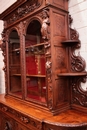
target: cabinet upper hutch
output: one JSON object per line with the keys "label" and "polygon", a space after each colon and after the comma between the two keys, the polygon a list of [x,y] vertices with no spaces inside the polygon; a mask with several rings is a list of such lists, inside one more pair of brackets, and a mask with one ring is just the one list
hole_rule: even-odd
{"label": "cabinet upper hutch", "polygon": [[57,74],[61,72],[66,72],[68,68],[67,61],[67,49],[60,43],[63,41],[67,39],[69,39],[68,12],[68,1],[66,0],[26,0],[22,1],[18,1],[5,11],[1,14],[0,18],[4,20],[4,29],[2,34],[3,40],[3,46],[5,66],[4,71],[5,69],[6,92],[6,96],[11,96],[15,98],[18,98],[24,101],[29,102],[33,105],[36,106],[49,110],[50,110],[55,114],[59,112],[59,111],[63,111],[69,108],[70,107],[69,98],[69,90],[68,83],[67,79],[63,78],[58,78]]}
{"label": "cabinet upper hutch", "polygon": [[[3,42],[2,47],[4,58],[5,86],[6,89],[5,94],[5,99],[11,99],[16,100],[21,103],[23,103],[34,108],[39,108],[37,109],[45,112],[51,113],[55,115],[70,109],[72,108],[78,110],[82,111],[87,112],[87,92],[83,90],[81,86],[81,82],[85,83],[86,76],[87,74],[85,70],[85,62],[83,58],[79,55],[75,55],[75,50],[80,48],[80,43],[79,36],[76,30],[71,28],[72,19],[68,11],[68,0],[18,0],[14,4],[1,14],[0,13],[0,17],[4,22],[4,29],[2,33]],[[49,130],[51,129],[46,129]]]}

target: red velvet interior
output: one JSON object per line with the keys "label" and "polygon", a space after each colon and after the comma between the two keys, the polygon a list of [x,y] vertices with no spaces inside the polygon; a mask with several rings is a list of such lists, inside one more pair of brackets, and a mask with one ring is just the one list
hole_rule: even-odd
{"label": "red velvet interior", "polygon": [[32,56],[27,56],[26,59],[26,73],[32,75],[36,75],[40,74],[41,75],[45,75],[46,74],[45,71],[45,59],[44,55],[39,56],[41,57],[34,55],[30,55]]}

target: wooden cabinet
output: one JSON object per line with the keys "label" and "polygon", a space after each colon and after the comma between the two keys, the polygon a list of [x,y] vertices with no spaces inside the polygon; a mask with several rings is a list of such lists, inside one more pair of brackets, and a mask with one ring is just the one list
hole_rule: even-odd
{"label": "wooden cabinet", "polygon": [[[5,65],[6,89],[6,97],[11,96],[15,98],[19,98],[20,99],[28,104],[32,103],[31,104],[31,105],[48,111],[54,114],[54,115],[70,108],[70,104],[69,97],[70,96],[69,92],[68,83],[68,79],[64,80],[64,78],[59,79],[57,76],[58,72],[65,71],[63,72],[67,71],[67,49],[62,46],[61,42],[69,38],[68,15],[68,4],[67,0],[59,0],[57,3],[57,0],[53,0],[47,1],[43,0],[29,1],[25,0],[24,2],[19,2],[17,1],[14,5],[10,6],[11,10],[7,9],[7,15],[5,10],[2,14],[1,13],[0,18],[4,20],[4,29],[2,34],[3,40],[3,46],[2,48],[4,57]],[[64,97],[61,96],[63,93]]]}
{"label": "wooden cabinet", "polygon": [[[76,56],[74,51],[80,47],[80,43],[79,39],[78,34],[76,30],[72,29],[70,25],[73,19],[69,16],[68,9],[68,0],[30,0],[32,1],[24,0],[17,1],[14,4],[1,14],[0,13],[0,17],[4,22],[4,29],[2,33],[3,42],[2,47],[4,58],[5,68],[4,66],[5,78],[5,86],[6,90],[5,95],[5,99],[1,94],[1,101],[0,99],[1,107],[0,111],[3,112],[2,108],[4,110],[3,121],[1,125],[3,124],[3,129],[22,130],[44,130],[42,129],[50,130],[54,130],[59,129],[63,130],[69,128],[77,127],[77,124],[73,127],[72,123],[63,128],[63,121],[57,119],[59,119],[59,114],[64,113],[69,110],[72,108],[76,110],[87,112],[86,103],[87,94],[81,88],[82,79],[85,79],[87,75],[85,69],[85,62],[81,56]],[[60,121],[61,127],[57,124],[56,127],[56,121]],[[80,122],[76,120],[78,122],[78,128],[82,127],[81,126]],[[73,122],[73,116],[70,117],[71,122]],[[53,118],[55,117],[51,115],[56,115],[56,120]],[[64,120],[65,117],[61,116],[61,119]],[[51,117],[50,121],[47,121],[50,119],[47,117]],[[64,123],[67,124],[69,120]],[[81,122],[84,122],[83,119]],[[54,122],[54,125],[51,123]],[[79,113],[78,116],[80,118]]]}

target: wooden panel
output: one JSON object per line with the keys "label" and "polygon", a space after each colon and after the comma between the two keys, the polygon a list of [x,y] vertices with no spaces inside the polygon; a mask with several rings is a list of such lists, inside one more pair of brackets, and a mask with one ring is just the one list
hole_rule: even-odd
{"label": "wooden panel", "polygon": [[61,47],[55,47],[55,70],[57,73],[60,72],[65,72],[67,69],[66,58],[67,60],[66,52],[65,48]]}
{"label": "wooden panel", "polygon": [[53,2],[54,4],[64,6],[64,1],[66,0],[53,0]]}
{"label": "wooden panel", "polygon": [[65,22],[65,16],[55,12],[53,12],[53,14],[54,18],[53,16],[54,24],[54,29],[53,27],[54,31],[54,36],[60,36],[64,37],[65,35],[65,25],[66,27]]}

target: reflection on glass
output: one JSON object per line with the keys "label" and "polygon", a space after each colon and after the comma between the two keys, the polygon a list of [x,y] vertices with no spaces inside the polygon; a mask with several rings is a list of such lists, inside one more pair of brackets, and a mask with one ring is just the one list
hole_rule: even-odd
{"label": "reflection on glass", "polygon": [[38,101],[43,102],[45,103],[46,101],[46,83],[45,76],[46,78],[45,65],[45,56],[44,43],[41,37],[41,31],[40,33],[41,27],[40,23],[36,20],[33,20],[29,25],[27,29],[27,32],[25,45],[26,57],[26,76],[27,92],[27,98],[33,99]]}
{"label": "reflection on glass", "polygon": [[20,97],[22,96],[21,83],[21,79],[20,64],[20,45],[19,38],[18,34],[16,30],[14,30],[10,33],[9,42],[9,74],[10,78],[9,76],[10,80],[10,86],[9,91],[10,93]]}

